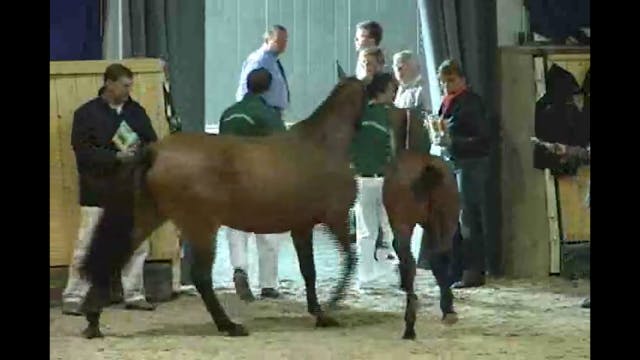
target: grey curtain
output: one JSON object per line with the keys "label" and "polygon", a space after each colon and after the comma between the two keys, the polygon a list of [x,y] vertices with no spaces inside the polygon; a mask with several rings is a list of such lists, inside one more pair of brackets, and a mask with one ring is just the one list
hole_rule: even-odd
{"label": "grey curtain", "polygon": [[204,0],[122,0],[123,44],[123,58],[140,57],[161,58],[168,62],[174,109],[181,117],[183,131],[200,132],[204,131],[204,66],[205,46],[204,42],[205,22],[204,18],[205,10]]}
{"label": "grey curtain", "polygon": [[[497,35],[496,0],[417,0],[421,20],[420,24],[422,33],[428,36],[431,40],[429,44],[425,43],[423,39],[425,53],[430,51],[436,67],[447,58],[453,58],[460,62],[466,74],[467,81],[474,91],[483,98],[492,128],[493,144],[490,158],[491,166],[488,194],[490,204],[500,204],[499,183],[499,123],[497,115]],[[489,214],[489,221],[488,238],[492,241],[496,241],[495,251],[500,255],[500,233],[499,228],[500,211],[499,206],[494,206]]]}

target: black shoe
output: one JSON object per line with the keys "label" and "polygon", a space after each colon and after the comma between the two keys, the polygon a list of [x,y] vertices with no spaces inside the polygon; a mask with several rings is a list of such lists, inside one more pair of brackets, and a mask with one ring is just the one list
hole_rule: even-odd
{"label": "black shoe", "polygon": [[151,311],[154,311],[156,307],[152,304],[148,302],[144,299],[140,299],[140,300],[131,301],[125,303],[125,308],[129,310]]}
{"label": "black shoe", "polygon": [[581,304],[582,309],[583,308],[590,309],[590,297],[587,297],[589,298],[584,299]]}
{"label": "black shoe", "polygon": [[261,298],[268,298],[275,299],[280,298],[281,294],[276,289],[272,288],[262,288],[261,293]]}
{"label": "black shoe", "polygon": [[78,316],[82,316],[83,314],[80,309],[81,309],[81,305],[79,302],[71,301],[63,301],[62,306],[62,313],[65,315]]}
{"label": "black shoe", "polygon": [[454,283],[451,286],[452,289],[458,289],[467,288],[480,287],[485,285],[485,276],[481,273],[474,272],[468,271],[464,271],[463,275],[462,280]]}
{"label": "black shoe", "polygon": [[249,286],[248,281],[248,276],[244,270],[240,269],[235,269],[233,279],[235,287],[236,293],[240,298],[242,300],[247,302],[251,302],[255,300],[255,298]]}

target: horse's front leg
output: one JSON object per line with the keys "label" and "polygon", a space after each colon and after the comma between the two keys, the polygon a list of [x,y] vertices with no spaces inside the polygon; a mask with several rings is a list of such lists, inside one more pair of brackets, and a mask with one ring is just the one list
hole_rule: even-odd
{"label": "horse's front leg", "polygon": [[100,330],[100,318],[104,305],[108,303],[110,299],[110,290],[108,286],[102,286],[92,285],[85,298],[81,307],[81,311],[84,313],[88,323],[87,328],[82,332],[82,336],[87,339],[99,338],[104,337]]}
{"label": "horse's front leg", "polygon": [[292,230],[291,234],[298,258],[301,273],[304,279],[307,299],[308,311],[310,314],[316,317],[316,327],[338,326],[338,322],[331,318],[324,313],[317,299],[316,286],[316,273],[313,254],[312,233],[312,228],[301,230]]}
{"label": "horse's front leg", "polygon": [[403,225],[396,228],[395,239],[397,239],[399,264],[400,282],[401,287],[406,293],[407,302],[405,312],[405,330],[402,339],[415,339],[416,336],[415,329],[416,316],[418,304],[417,297],[414,291],[414,283],[416,272],[416,263],[411,251],[411,237],[413,229],[410,225]]}

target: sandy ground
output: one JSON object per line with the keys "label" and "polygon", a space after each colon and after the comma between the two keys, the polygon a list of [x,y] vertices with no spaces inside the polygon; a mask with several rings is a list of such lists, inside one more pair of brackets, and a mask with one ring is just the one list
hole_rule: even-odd
{"label": "sandy ground", "polygon": [[[235,295],[221,289],[221,298],[232,317],[243,321],[251,333],[249,337],[229,338],[217,332],[199,297],[182,296],[174,301],[160,305],[155,313],[128,312],[117,306],[107,309],[103,317],[103,331],[107,338],[88,341],[78,336],[85,324],[84,318],[61,316],[59,307],[50,310],[50,359],[154,359],[398,359],[584,359],[590,357],[590,312],[577,306],[582,297],[588,293],[588,283],[579,283],[553,278],[538,283],[504,280],[491,281],[484,288],[456,291],[456,302],[461,321],[450,327],[440,323],[437,289],[430,272],[419,271],[416,286],[421,305],[417,327],[418,340],[412,341],[402,340],[404,295],[390,286],[358,295],[351,294],[345,304],[346,308],[333,314],[341,323],[341,328],[315,329],[313,319],[307,315],[303,288],[296,284],[283,282],[285,300],[260,300],[248,305],[239,301]],[[319,288],[320,300],[328,298],[328,290],[326,286]]]}

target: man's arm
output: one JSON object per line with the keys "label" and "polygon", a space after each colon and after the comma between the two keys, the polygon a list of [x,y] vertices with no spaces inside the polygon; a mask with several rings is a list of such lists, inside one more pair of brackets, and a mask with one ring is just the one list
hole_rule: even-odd
{"label": "man's arm", "polygon": [[158,137],[153,127],[150,119],[144,108],[140,105],[138,105],[139,117],[140,117],[141,125],[139,136],[143,144],[146,144],[157,141]]}
{"label": "man's arm", "polygon": [[96,127],[88,116],[85,111],[75,110],[72,126],[71,143],[74,150],[78,164],[78,171],[93,170],[92,168],[101,168],[113,166],[118,162],[117,153],[108,147],[97,144],[97,137],[94,132]]}
{"label": "man's arm", "polygon": [[252,71],[262,67],[266,67],[262,64],[262,58],[255,58],[252,56],[250,56],[244,61],[240,76],[238,89],[236,93],[236,101],[238,102],[242,100],[248,91],[247,86],[247,80],[248,74]]}
{"label": "man's arm", "polygon": [[469,124],[474,124],[477,131],[476,135],[471,137],[451,137],[451,147],[453,152],[463,151],[468,152],[472,152],[485,149],[489,144],[489,134],[488,123],[483,105],[478,98],[475,98],[471,101],[469,101],[462,106],[459,112],[455,114],[453,114],[454,118],[452,121],[460,121]]}
{"label": "man's arm", "polygon": [[426,92],[424,90],[424,85],[420,87],[418,93],[417,108],[419,111],[423,111],[427,113],[432,113],[431,107],[430,104],[430,99],[426,96]]}

